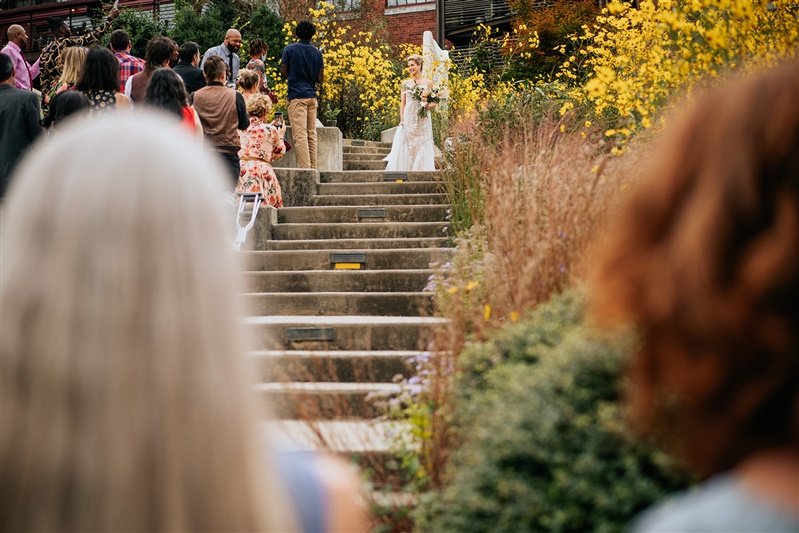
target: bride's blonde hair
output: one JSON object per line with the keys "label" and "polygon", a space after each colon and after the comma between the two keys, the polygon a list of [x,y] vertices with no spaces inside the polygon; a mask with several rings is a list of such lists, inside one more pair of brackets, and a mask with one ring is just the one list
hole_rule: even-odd
{"label": "bride's blonde hair", "polygon": [[[292,531],[294,520],[267,449],[261,441],[258,418],[242,345],[241,316],[237,298],[239,265],[229,243],[234,212],[226,206],[223,168],[169,120],[143,114],[116,114],[67,126],[57,137],[36,143],[14,176],[4,210],[1,238],[0,303],[3,312],[0,339],[0,509],[0,531]],[[130,153],[141,154],[130,165]]]}
{"label": "bride's blonde hair", "polygon": [[424,66],[423,65],[424,61],[422,56],[417,54],[412,54],[407,57],[406,62],[412,61],[418,65],[420,67]]}

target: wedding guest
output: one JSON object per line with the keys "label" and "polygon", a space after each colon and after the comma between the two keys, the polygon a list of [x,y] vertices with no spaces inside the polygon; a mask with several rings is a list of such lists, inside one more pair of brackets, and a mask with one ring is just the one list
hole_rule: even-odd
{"label": "wedding guest", "polygon": [[240,133],[241,141],[241,149],[238,154],[241,161],[241,170],[236,189],[236,193],[261,193],[265,204],[278,208],[283,206],[281,188],[276,175],[270,163],[280,158],[285,154],[286,148],[283,140],[285,135],[285,124],[276,127],[266,122],[272,107],[272,103],[268,96],[256,92],[247,102],[247,111],[249,115],[249,125],[247,129]]}
{"label": "wedding guest", "polygon": [[29,64],[23,55],[23,50],[27,47],[29,38],[24,28],[21,25],[13,24],[7,28],[8,43],[0,52],[9,56],[13,61],[16,74],[15,81],[15,87],[20,89],[29,90],[33,89],[33,80],[40,75],[40,58],[37,58],[33,65]]}
{"label": "wedding guest", "polygon": [[192,103],[200,118],[206,138],[225,162],[234,186],[238,181],[240,170],[240,163],[238,155],[240,144],[238,130],[245,130],[249,124],[245,101],[241,94],[235,90],[224,85],[227,75],[227,66],[221,57],[212,54],[205,62],[203,69],[208,85],[192,94]]}
{"label": "wedding guest", "polygon": [[111,33],[110,42],[110,47],[120,64],[120,92],[124,92],[125,86],[128,79],[134,75],[145,69],[145,61],[130,54],[132,44],[129,35],[125,30],[118,29]]}
{"label": "wedding guest", "polygon": [[188,104],[186,91],[182,79],[172,69],[162,68],[155,71],[150,79],[144,101],[145,105],[165,111],[178,117],[183,125],[191,132],[202,139],[203,131],[199,118],[194,108]]}
{"label": "wedding guest", "polygon": [[190,94],[205,86],[206,82],[202,70],[198,66],[200,59],[199,47],[196,42],[188,41],[180,47],[178,64],[174,67],[174,71],[183,79],[187,93]]}
{"label": "wedding guest", "polygon": [[316,85],[323,83],[323,61],[321,53],[310,42],[316,31],[315,27],[311,22],[303,21],[297,25],[295,32],[298,42],[286,46],[282,54],[281,67],[281,75],[288,80],[288,114],[299,168],[317,168],[317,144],[316,121],[318,103]]}
{"label": "wedding guest", "polygon": [[[252,393],[254,378],[247,365],[239,283],[242,257],[230,247],[230,211],[224,200],[224,173],[219,162],[198,148],[175,123],[143,112],[69,124],[62,134],[38,146],[17,171],[1,232],[0,306],[3,310],[3,334],[0,338],[0,487],[0,528],[4,531],[248,531],[282,532],[367,531],[356,478],[342,462],[317,454],[301,456],[275,449],[272,426],[264,423],[263,400]],[[146,155],[130,165],[131,147]]]}
{"label": "wedding guest", "polygon": [[46,95],[51,93],[54,85],[61,75],[61,54],[67,48],[75,46],[88,46],[97,42],[111,28],[111,23],[119,14],[118,9],[112,9],[106,19],[89,33],[85,35],[75,37],[71,36],[71,29],[61,17],[52,17],[48,19],[49,26],[54,35],[54,39],[43,47],[40,56],[40,80],[42,93]]}
{"label": "wedding guest", "polygon": [[259,91],[268,94],[269,90],[268,84],[266,79],[265,68],[266,55],[269,49],[268,45],[262,39],[254,39],[250,44],[250,59],[246,66],[247,69],[257,71],[260,76]]}
{"label": "wedding guest", "polygon": [[670,449],[688,467],[706,481],[640,517],[633,531],[799,532],[799,268],[799,64],[795,61],[732,82],[699,98],[688,114],[676,125],[653,160],[643,180],[625,204],[603,250],[599,253],[594,287],[596,315],[607,322],[629,324],[641,335],[629,369],[628,402],[633,426],[645,436]]}
{"label": "wedding guest", "polygon": [[87,53],[82,72],[75,88],[85,94],[90,102],[90,109],[94,112],[98,112],[110,110],[117,108],[131,108],[130,99],[118,91],[119,83],[119,63],[113,54],[108,48],[97,46],[92,46]]}
{"label": "wedding guest", "polygon": [[145,96],[148,82],[156,69],[168,67],[173,49],[172,47],[173,41],[168,38],[159,36],[151,39],[147,43],[145,55],[145,66],[142,71],[129,78],[125,86],[124,92],[134,102],[142,102]]}
{"label": "wedding guest", "polygon": [[238,86],[240,92],[244,98],[245,103],[254,95],[259,93],[260,78],[257,72],[247,69],[241,69],[239,73]]}
{"label": "wedding guest", "polygon": [[2,200],[9,181],[11,172],[17,161],[39,134],[41,130],[39,124],[40,110],[38,97],[31,91],[15,88],[16,75],[12,58],[5,54],[0,54],[0,200]]}
{"label": "wedding guest", "polygon": [[56,84],[53,85],[53,90],[51,94],[47,95],[47,101],[50,102],[55,95],[68,90],[74,90],[80,77],[88,50],[87,48],[80,46],[76,46],[65,49],[62,55],[63,59],[63,66],[61,75]]}
{"label": "wedding guest", "polygon": [[47,116],[43,119],[42,124],[45,128],[48,128],[48,133],[53,132],[57,124],[61,124],[67,117],[84,111],[88,111],[90,107],[89,99],[81,91],[69,90],[56,94],[50,102]]}
{"label": "wedding guest", "polygon": [[227,67],[226,82],[234,88],[240,67],[240,59],[236,52],[241,48],[242,42],[242,38],[239,31],[233,28],[227,30],[224,40],[222,44],[208,49],[203,56],[200,68],[204,69],[204,65],[209,58],[213,56],[217,56],[222,58]]}

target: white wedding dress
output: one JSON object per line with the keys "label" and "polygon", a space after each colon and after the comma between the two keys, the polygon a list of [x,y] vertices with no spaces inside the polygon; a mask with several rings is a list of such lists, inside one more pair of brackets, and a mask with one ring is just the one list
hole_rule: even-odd
{"label": "white wedding dress", "polygon": [[415,83],[411,80],[407,80],[402,84],[401,89],[406,98],[406,102],[403,119],[404,124],[397,127],[390,154],[385,159],[387,163],[386,171],[435,171],[435,151],[433,139],[431,112],[427,110],[425,118],[418,115],[422,104],[411,97]]}

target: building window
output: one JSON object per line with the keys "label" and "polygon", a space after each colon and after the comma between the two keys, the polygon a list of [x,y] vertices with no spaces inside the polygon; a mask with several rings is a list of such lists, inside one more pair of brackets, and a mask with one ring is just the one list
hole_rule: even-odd
{"label": "building window", "polygon": [[349,12],[359,10],[361,6],[361,0],[332,0],[336,12]]}
{"label": "building window", "polygon": [[396,7],[409,6],[418,4],[433,3],[436,1],[434,0],[387,0],[387,7],[389,8]]}

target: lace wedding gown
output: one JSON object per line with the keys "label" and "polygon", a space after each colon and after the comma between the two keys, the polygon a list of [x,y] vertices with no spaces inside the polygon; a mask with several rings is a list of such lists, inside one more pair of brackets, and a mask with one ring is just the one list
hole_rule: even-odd
{"label": "lace wedding gown", "polygon": [[428,110],[425,117],[418,116],[422,104],[411,97],[415,84],[411,79],[402,83],[401,89],[406,98],[403,120],[404,125],[398,126],[392,145],[390,154],[384,159],[387,163],[386,171],[435,171],[435,151],[433,139],[431,112]]}

